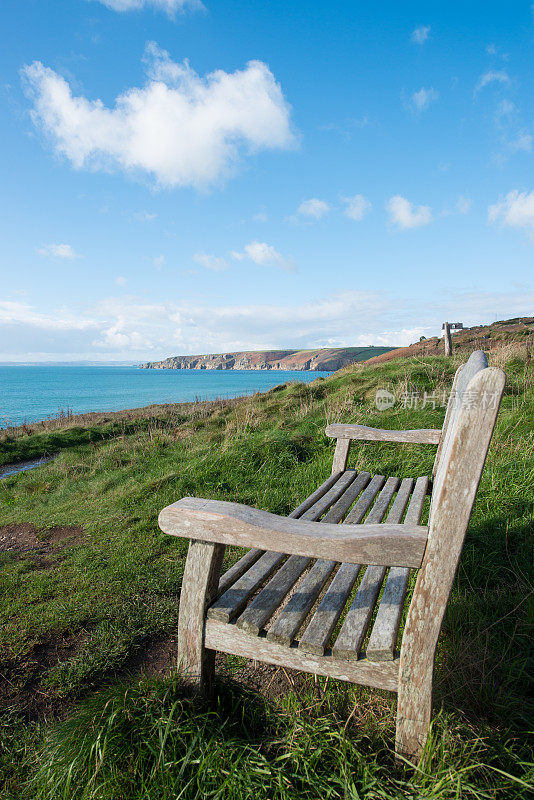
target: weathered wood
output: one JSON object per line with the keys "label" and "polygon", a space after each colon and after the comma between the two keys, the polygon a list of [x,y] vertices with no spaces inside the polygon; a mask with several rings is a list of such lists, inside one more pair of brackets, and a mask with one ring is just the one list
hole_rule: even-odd
{"label": "weathered wood", "polygon": [[[380,475],[375,475],[355,504],[349,513],[345,521],[344,525],[352,524],[355,525],[359,524],[372,504],[376,496],[382,487],[385,481],[385,477]],[[367,561],[361,558],[360,563],[380,563],[375,561]]]}
{"label": "weathered wood", "polygon": [[[234,583],[263,555],[264,551],[256,548],[253,548],[240,559],[221,576],[218,589],[218,596],[220,596]],[[341,473],[332,475],[294,510],[288,516],[291,518],[298,518],[314,505],[332,486],[341,477]]]}
{"label": "weathered wood", "polygon": [[[374,661],[392,661],[395,656],[395,649],[410,573],[410,569],[392,567],[389,572],[374,624],[370,636],[366,652],[367,658]],[[418,524],[421,518],[429,482],[426,476],[418,477],[406,515],[405,522]],[[399,505],[398,509],[393,506],[387,518],[387,522],[395,523],[400,521],[404,509]]]}
{"label": "weathered wood", "polygon": [[397,524],[401,522],[405,510],[414,488],[415,483],[413,478],[403,478],[400,486],[387,517],[387,522]]}
{"label": "weathered wood", "polygon": [[407,618],[401,646],[399,678],[396,743],[396,753],[411,760],[418,759],[426,737],[431,715],[432,681],[435,651],[446,605],[452,586],[473,505],[484,465],[505,383],[505,375],[500,369],[490,368],[481,371],[473,377],[467,388],[468,402],[463,403],[458,417],[453,439],[447,453],[442,456],[444,475],[432,503],[428,545],[423,563],[418,575]]}
{"label": "weathered wood", "polygon": [[426,476],[421,476],[417,478],[404,520],[404,525],[409,526],[415,524],[419,524],[423,511],[424,503],[428,493],[429,478]]}
{"label": "weathered wood", "polygon": [[191,540],[183,576],[178,627],[178,668],[189,683],[208,695],[212,686],[214,666],[214,652],[206,649],[204,639],[204,622],[207,606],[211,601],[216,591],[225,550],[224,545],[195,540]]}
{"label": "weathered wood", "polygon": [[355,479],[357,475],[356,470],[346,470],[339,478],[330,489],[307,510],[298,518],[301,520],[318,520],[330,507],[334,503],[343,496],[346,490]]}
{"label": "weathered wood", "polygon": [[254,548],[250,550],[222,575],[219,581],[217,595],[220,596],[248,570],[264,553],[262,550]]}
{"label": "weathered wood", "polygon": [[[398,480],[361,473],[339,469],[288,518],[234,504],[185,498],[160,512],[160,527],[167,533],[192,539],[182,587],[179,630],[179,664],[194,685],[206,687],[212,676],[215,650],[398,692],[396,753],[412,760],[418,759],[426,736],[431,712],[432,676],[436,644],[506,380],[502,371],[488,368],[484,353],[478,350],[455,376],[455,392],[448,407],[442,436],[438,431],[384,432],[396,436],[391,440],[439,444],[428,527],[419,525],[428,489],[428,478],[404,479],[394,498]],[[237,612],[226,613],[225,620],[233,619],[259,588],[260,592],[245,612],[243,626],[258,635],[251,636],[236,624],[216,619],[215,603],[205,616],[218,582],[225,544],[256,548],[229,571],[232,584],[217,603],[242,583],[249,593]],[[369,564],[357,594],[362,618],[346,652],[350,660],[336,659],[327,645],[360,572],[360,563]],[[395,645],[410,568],[421,566],[408,613],[399,659],[395,655]],[[358,657],[387,565],[391,567],[368,646],[368,654],[377,661]],[[338,437],[345,460],[353,431],[355,438],[370,438],[365,426],[347,426]],[[336,567],[333,560],[342,562],[298,642],[294,641]],[[262,629],[294,587],[294,592],[266,636]],[[270,576],[267,561],[276,569],[286,563],[262,590]],[[299,583],[301,577],[313,558],[320,558]],[[345,622],[336,646],[341,650]],[[336,436],[344,426],[329,426]],[[371,440],[386,441],[386,436],[371,435]],[[343,525],[335,525],[347,515]]]}
{"label": "weathered wood", "polygon": [[218,621],[208,619],[206,623],[206,645],[212,649],[241,656],[246,658],[351,682],[396,692],[397,685],[398,661],[381,664],[374,664],[364,659],[354,662],[344,662],[336,661],[328,654],[324,656],[317,656],[303,652],[295,646],[289,648],[267,640],[265,636],[250,636],[235,625],[227,625]]}
{"label": "weathered wood", "polygon": [[209,618],[219,619],[221,621],[228,622],[241,612],[250,598],[257,590],[285,560],[285,555],[281,553],[266,551],[254,565],[209,607],[207,614]]}
{"label": "weathered wood", "polygon": [[379,523],[383,520],[389,505],[398,487],[400,482],[397,477],[389,477],[386,481],[384,486],[373,506],[366,517],[365,524]]}
{"label": "weathered wood", "polygon": [[318,559],[298,587],[296,593],[292,596],[276,621],[267,632],[267,639],[289,647],[328,579],[336,566],[336,561]]}
{"label": "weathered wood", "polygon": [[347,660],[357,660],[367,631],[386,571],[385,567],[368,566],[365,572],[332,650],[333,658]]}
{"label": "weathered wood", "polygon": [[333,631],[340,617],[346,602],[353,588],[361,568],[359,564],[342,563],[338,570],[314,614],[299,639],[299,649],[311,654],[322,656],[325,652]]}
{"label": "weathered wood", "polygon": [[338,471],[346,469],[351,442],[350,439],[342,438],[337,439],[333,462],[332,471],[334,474]]}
{"label": "weathered wood", "polygon": [[[241,612],[248,600],[257,589],[283,561],[283,556],[279,553],[269,553],[250,575],[245,575],[247,568],[246,562],[249,561],[251,566],[263,555],[263,550],[253,549],[240,560],[221,579],[219,586],[219,600],[209,609],[208,616],[227,622]],[[315,492],[289,515],[291,519],[299,516],[303,519],[316,519],[345,492],[347,486],[351,484],[356,476],[355,471],[348,471],[337,476],[332,476]],[[245,576],[238,584],[229,589],[241,576]],[[221,582],[225,587],[226,595],[221,590]]]}
{"label": "weathered wood", "polygon": [[446,471],[451,446],[454,439],[460,413],[465,399],[470,399],[467,394],[469,383],[475,375],[487,368],[487,359],[484,351],[474,351],[459,373],[454,393],[451,398],[451,410],[447,427],[443,431],[442,444],[440,457],[436,467],[433,490],[433,497],[437,496]]}
{"label": "weathered wood", "polygon": [[342,475],[342,470],[332,473],[324,483],[320,486],[294,510],[289,515],[290,518],[298,518],[315,504],[333,485]]}
{"label": "weathered wood", "polygon": [[461,364],[458,368],[455,373],[451,390],[447,404],[445,416],[440,439],[436,452],[432,473],[432,477],[434,478],[440,460],[446,434],[454,408],[457,389],[460,374],[465,365]]}
{"label": "weathered wood", "polygon": [[287,518],[234,503],[186,497],[164,509],[159,516],[159,525],[164,532],[173,535],[247,547],[270,548],[278,552],[355,563],[416,567],[421,565],[426,545],[427,531],[426,526],[375,524],[361,526],[351,523],[352,510],[343,525]]}
{"label": "weathered wood", "polygon": [[257,636],[282,602],[296,582],[310,563],[311,559],[307,557],[292,555],[246,608],[236,621],[237,627],[252,635]]}
{"label": "weathered wood", "polygon": [[452,339],[450,329],[450,324],[446,321],[443,326],[444,334],[443,338],[444,338],[445,356],[451,356],[453,350],[452,343]]}
{"label": "weathered wood", "polygon": [[330,509],[325,515],[322,520],[323,523],[338,523],[343,518],[350,507],[369,482],[371,478],[370,472],[361,472],[335,504]]}
{"label": "weathered wood", "polygon": [[[386,571],[384,566],[369,566],[366,570],[333,648],[332,653],[333,657],[346,660],[353,660],[357,659],[367,631]],[[364,524],[380,523],[384,517],[393,496],[399,484],[398,478],[389,478],[369,514]]]}
{"label": "weathered wood", "polygon": [[361,425],[349,424],[329,424],[325,430],[325,434],[330,437],[339,439],[337,441],[351,440],[381,441],[412,443],[431,444],[438,444],[441,434],[441,429],[397,430],[390,430],[378,429]]}

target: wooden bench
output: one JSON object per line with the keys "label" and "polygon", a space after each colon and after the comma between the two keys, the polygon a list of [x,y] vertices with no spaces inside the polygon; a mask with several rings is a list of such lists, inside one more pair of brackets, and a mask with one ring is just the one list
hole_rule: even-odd
{"label": "wooden bench", "polygon": [[[396,753],[415,761],[421,754],[431,717],[432,680],[436,645],[505,384],[503,370],[489,368],[483,351],[476,351],[456,374],[442,430],[386,431],[358,425],[328,425],[326,434],[337,439],[331,476],[287,518],[235,503],[186,497],[162,510],[158,523],[165,533],[190,539],[181,592],[178,637],[178,665],[188,679],[207,692],[213,679],[215,650],[343,680],[398,692]],[[355,440],[403,442],[438,445],[432,477],[389,477],[346,469],[350,443]],[[221,577],[221,568],[226,544],[252,548]],[[412,595],[406,599],[411,570],[419,570]],[[431,496],[428,525],[421,525],[427,497]],[[401,642],[397,641],[403,613],[407,613]]]}

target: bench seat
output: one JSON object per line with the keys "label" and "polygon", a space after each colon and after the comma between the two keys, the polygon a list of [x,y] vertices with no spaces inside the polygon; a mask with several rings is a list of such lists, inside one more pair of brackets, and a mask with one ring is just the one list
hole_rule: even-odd
{"label": "bench seat", "polygon": [[[397,687],[398,655],[396,645],[411,569],[401,567],[368,566],[251,549],[221,577],[216,598],[207,609],[206,646],[251,658],[258,658],[257,647],[262,646],[262,660],[286,664],[292,650],[296,668],[302,669],[302,657],[328,656],[317,660],[312,671],[360,683],[355,674],[362,672],[362,682],[369,682],[370,665],[365,667],[363,662],[390,661],[392,668],[372,683],[395,691]],[[331,476],[289,516],[294,518],[335,523],[420,523],[429,489],[429,480],[427,476],[401,479],[347,469]],[[355,662],[352,669],[347,662]]]}

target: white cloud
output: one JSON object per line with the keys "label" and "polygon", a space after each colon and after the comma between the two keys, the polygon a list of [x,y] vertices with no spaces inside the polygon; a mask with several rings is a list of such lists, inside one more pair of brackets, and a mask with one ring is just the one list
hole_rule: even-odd
{"label": "white cloud", "polygon": [[488,218],[489,222],[496,223],[519,229],[524,229],[530,236],[534,236],[534,191],[521,193],[517,190],[513,190],[504,197],[488,208]]}
{"label": "white cloud", "polygon": [[509,140],[508,145],[512,151],[518,151],[531,152],[532,146],[533,138],[531,134],[524,130],[522,130],[515,135],[515,137]]}
{"label": "white cloud", "polygon": [[0,360],[117,359],[156,360],[170,355],[278,348],[304,348],[377,344],[404,345],[424,335],[438,335],[443,319],[459,318],[467,325],[491,322],[495,319],[529,314],[534,302],[534,291],[528,286],[505,292],[492,292],[476,287],[469,291],[457,290],[427,295],[427,301],[423,306],[411,297],[385,292],[360,292],[349,290],[303,303],[239,305],[205,305],[193,302],[147,302],[129,295],[106,298],[92,307],[54,308],[44,315],[24,302],[0,302]]}
{"label": "white cloud", "polygon": [[446,217],[454,215],[464,215],[468,214],[472,206],[472,201],[469,197],[463,196],[459,196],[453,208],[444,208],[441,213],[441,216]]}
{"label": "white cloud", "polygon": [[48,245],[44,245],[36,249],[36,252],[40,255],[46,257],[51,257],[65,259],[74,259],[79,257],[70,244],[50,244]]}
{"label": "white cloud", "polygon": [[143,88],[132,88],[117,97],[114,108],[107,108],[101,101],[73,95],[66,79],[37,61],[22,69],[26,90],[33,101],[32,120],[51,140],[56,152],[66,157],[74,167],[98,170],[120,169],[133,174],[148,173],[162,186],[183,186],[206,187],[230,175],[237,165],[241,154],[267,149],[291,147],[296,142],[290,126],[289,109],[281,89],[266,64],[251,60],[244,69],[229,73],[219,69],[201,78],[186,62],[174,63],[168,54],[152,42],[148,44],[145,53],[148,80]]}
{"label": "white cloud", "polygon": [[160,255],[158,256],[153,258],[153,263],[156,268],[161,268],[165,263],[165,259],[164,255]]}
{"label": "white cloud", "polygon": [[118,276],[115,280],[116,285],[121,286],[123,286],[127,284],[127,278],[123,276]]}
{"label": "white cloud", "polygon": [[410,98],[408,105],[414,111],[421,112],[427,108],[430,104],[438,99],[439,94],[433,87],[427,88],[422,87],[419,91],[413,93],[413,94]]}
{"label": "white cloud", "polygon": [[481,76],[475,88],[476,93],[486,86],[492,83],[509,84],[510,80],[509,75],[504,71],[489,70]]}
{"label": "white cloud", "polygon": [[515,115],[516,109],[514,103],[509,100],[505,98],[497,104],[497,109],[495,115],[495,120],[497,124],[500,124],[504,118],[511,117]]}
{"label": "white cloud", "polygon": [[157,218],[157,213],[151,213],[144,211],[139,212],[135,212],[131,215],[133,220],[139,222],[151,222]]}
{"label": "white cloud", "polygon": [[410,229],[420,227],[429,224],[433,219],[431,210],[429,206],[416,206],[405,198],[399,195],[395,195],[390,198],[386,204],[386,208],[390,214],[391,222],[396,225],[401,229]]}
{"label": "white cloud", "polygon": [[29,304],[11,301],[0,301],[0,323],[22,323],[38,327],[44,330],[85,330],[89,328],[95,327],[94,322],[88,319],[83,319],[78,315],[74,315],[63,309],[48,315],[34,310]]}
{"label": "white cloud", "polygon": [[420,327],[404,328],[400,330],[386,331],[376,334],[363,334],[357,337],[356,344],[361,347],[378,346],[382,346],[405,347],[419,340],[422,335],[434,335],[431,328],[418,326]]}
{"label": "white cloud", "polygon": [[297,214],[318,220],[328,213],[330,206],[327,202],[316,198],[312,198],[302,202],[297,210]]}
{"label": "white cloud", "polygon": [[343,198],[346,204],[345,215],[356,221],[361,221],[366,212],[371,208],[371,204],[362,194],[357,194],[351,197],[347,197]]}
{"label": "white cloud", "polygon": [[195,253],[192,259],[198,264],[208,269],[215,271],[219,271],[224,270],[227,266],[226,259],[205,253]]}
{"label": "white cloud", "polygon": [[263,242],[254,241],[244,246],[243,252],[233,251],[232,254],[233,258],[240,260],[250,260],[255,263],[262,266],[277,266],[288,271],[295,271],[294,264],[279,253],[273,246]]}
{"label": "white cloud", "polygon": [[457,213],[463,215],[467,214],[470,210],[472,206],[472,200],[469,198],[464,196],[460,196],[456,203],[456,209]]}
{"label": "white cloud", "polygon": [[264,223],[268,221],[268,217],[266,213],[261,211],[255,214],[254,214],[252,218],[254,222],[259,222]]}
{"label": "white cloud", "polygon": [[431,25],[424,25],[415,28],[412,33],[410,38],[413,43],[421,44],[428,40],[431,28]]}
{"label": "white cloud", "polygon": [[152,6],[157,9],[165,12],[171,17],[175,15],[177,11],[184,11],[185,7],[196,8],[203,8],[203,4],[198,0],[97,0],[110,9],[119,12],[136,11],[148,6]]}
{"label": "white cloud", "polygon": [[366,114],[358,118],[350,118],[340,123],[336,123],[332,122],[319,126],[319,130],[326,131],[332,131],[338,133],[345,141],[349,141],[352,137],[355,130],[362,129],[368,126],[370,122],[369,118]]}

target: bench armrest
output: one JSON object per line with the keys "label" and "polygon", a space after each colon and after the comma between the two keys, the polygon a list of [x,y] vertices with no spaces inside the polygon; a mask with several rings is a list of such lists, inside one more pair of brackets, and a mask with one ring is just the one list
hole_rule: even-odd
{"label": "bench armrest", "polygon": [[186,497],[160,511],[158,522],[161,530],[168,534],[191,539],[245,547],[251,547],[278,552],[346,562],[387,566],[420,567],[426,546],[428,530],[427,526],[399,524],[336,524],[294,519],[255,509],[241,504],[190,497]]}
{"label": "bench armrest", "polygon": [[327,436],[340,439],[349,439],[375,441],[438,444],[442,433],[442,429],[395,430],[386,430],[353,424],[331,424],[326,427],[325,432]]}

